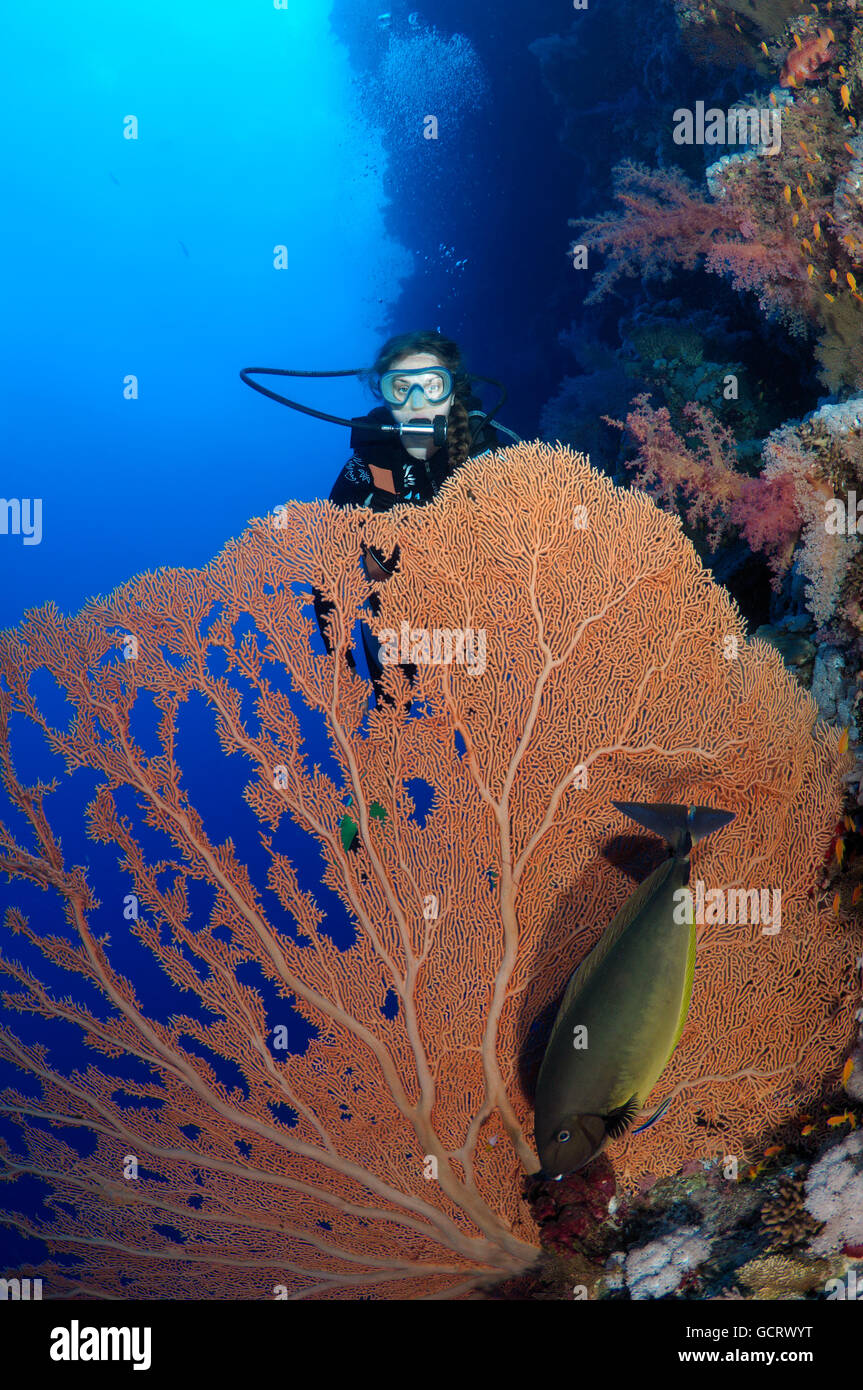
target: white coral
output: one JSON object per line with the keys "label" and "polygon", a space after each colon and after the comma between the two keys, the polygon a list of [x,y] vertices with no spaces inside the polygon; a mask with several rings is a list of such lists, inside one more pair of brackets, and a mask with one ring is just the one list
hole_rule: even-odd
{"label": "white coral", "polygon": [[677,1228],[662,1238],[630,1251],[626,1258],[626,1281],[633,1299],[655,1298],[675,1291],[686,1274],[706,1259],[710,1248],[710,1241],[699,1234],[696,1227]]}
{"label": "white coral", "polygon": [[826,404],[807,418],[822,423],[831,435],[843,434],[863,428],[863,397],[859,396],[842,402]]}
{"label": "white coral", "polygon": [[[803,442],[797,430],[789,424],[777,429],[768,438],[763,449],[764,467],[761,475],[766,481],[788,474],[794,483],[796,507],[803,523],[802,538],[798,560],[800,568],[807,580],[807,606],[818,624],[825,624],[833,614],[848,568],[859,547],[855,537],[827,532],[827,505],[834,496],[829,483],[818,475],[817,456]],[[825,414],[827,406],[817,415],[830,430],[832,421],[838,430],[836,418]]]}
{"label": "white coral", "polygon": [[831,1254],[844,1245],[863,1244],[863,1133],[856,1132],[830,1150],[812,1166],[806,1180],[805,1208],[816,1220],[828,1223],[824,1230],[810,1243],[812,1252],[818,1254]]}

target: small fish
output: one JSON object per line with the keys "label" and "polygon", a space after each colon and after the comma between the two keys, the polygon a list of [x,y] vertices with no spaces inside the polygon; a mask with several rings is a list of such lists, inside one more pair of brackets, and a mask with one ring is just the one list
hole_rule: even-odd
{"label": "small fish", "polygon": [[[857,292],[857,283],[855,277],[852,272],[846,272],[846,279],[852,291]],[[848,732],[847,729],[843,732],[842,737],[845,741],[845,748],[841,749],[841,739],[840,742],[840,751],[847,751]]]}
{"label": "small fish", "polygon": [[[356,852],[358,846],[355,842],[358,831],[357,822],[346,812],[339,823],[340,834],[343,847],[346,851]],[[386,821],[386,811],[377,801],[373,801],[369,809],[370,817]],[[347,804],[351,805],[352,799],[349,795]]]}
{"label": "small fish", "polygon": [[829,272],[829,276],[831,281],[836,284],[838,277],[837,271],[832,267]]}
{"label": "small fish", "polygon": [[843,1086],[846,1085],[854,1069],[855,1064],[854,1059],[849,1057],[844,1065],[841,1078],[841,1082]]}
{"label": "small fish", "polygon": [[799,214],[795,211],[792,215],[792,226],[796,227],[799,223]]}
{"label": "small fish", "polygon": [[860,901],[862,895],[863,897],[863,884],[858,882],[853,892],[851,902],[852,906],[856,906]]}
{"label": "small fish", "polygon": [[185,255],[188,259],[190,253],[183,242],[179,240],[179,244]]}
{"label": "small fish", "polygon": [[[357,832],[358,828],[356,822],[346,812],[339,823],[340,835],[343,848],[347,851],[352,850]],[[348,803],[352,800],[349,796]]]}
{"label": "small fish", "polygon": [[115,185],[119,186],[119,180],[108,170],[108,175],[111,180]]}
{"label": "small fish", "polygon": [[850,106],[850,91],[847,83],[843,83],[839,89],[839,93],[843,110],[848,110]]}
{"label": "small fish", "polygon": [[845,141],[847,142],[843,142],[843,146],[846,151],[853,156],[855,156],[856,152],[849,142]]}
{"label": "small fish", "polygon": [[769,51],[765,42],[763,40],[760,44],[760,48],[762,52],[765,56],[769,58]]}
{"label": "small fish", "polygon": [[[841,757],[847,753],[849,745],[849,730],[846,726],[841,733],[838,745],[838,751]],[[853,277],[849,272],[848,276],[849,282],[853,282]],[[852,284],[852,288],[856,290],[856,280]]]}
{"label": "small fish", "polygon": [[649,1128],[665,1115],[671,1103],[671,1098],[669,1097],[654,1111],[647,1121],[633,1130],[633,1134],[640,1133]]}
{"label": "small fish", "polygon": [[801,1135],[806,1136],[813,1133],[815,1126],[811,1123],[804,1126],[801,1130]]}
{"label": "small fish", "polygon": [[783,195],[786,201],[786,202],[790,203],[791,201],[792,194],[790,185],[786,185],[783,190]]}
{"label": "small fish", "polygon": [[782,1145],[774,1145],[767,1148],[764,1152],[764,1157],[770,1157],[775,1156],[781,1152],[782,1152]]}
{"label": "small fish", "polygon": [[834,897],[832,906],[835,914],[839,915],[840,911],[840,907],[841,899],[840,894],[837,892]]}
{"label": "small fish", "polygon": [[838,839],[836,843],[835,856],[838,864],[841,868],[844,859],[845,849],[844,839]]}
{"label": "small fish", "polygon": [[[633,893],[571,977],[557,1015],[537,1080],[535,1107],[535,1141],[544,1173],[556,1179],[582,1168],[602,1150],[609,1138],[617,1137],[630,1127],[677,1046],[686,1018],[693,986],[696,944],[694,914],[677,894],[689,884],[691,846],[735,819],[735,813],[705,807],[614,802],[616,809],[643,827],[666,838],[672,853]],[[587,1047],[576,1049],[574,1029],[584,1027]],[[641,1125],[642,1129],[655,1122],[667,1106],[667,1100]],[[683,908],[686,921],[677,921]]]}
{"label": "small fish", "polygon": [[810,263],[807,266],[807,277],[811,280],[814,274],[814,265]]}
{"label": "small fish", "polygon": [[843,1115],[828,1117],[827,1124],[831,1127],[836,1127],[849,1121],[851,1117],[847,1111]]}
{"label": "small fish", "polygon": [[831,303],[835,302],[835,296],[829,293],[830,292],[825,292],[825,298]]}
{"label": "small fish", "polygon": [[821,229],[820,222],[816,221],[813,226],[813,232],[816,241],[821,239]]}

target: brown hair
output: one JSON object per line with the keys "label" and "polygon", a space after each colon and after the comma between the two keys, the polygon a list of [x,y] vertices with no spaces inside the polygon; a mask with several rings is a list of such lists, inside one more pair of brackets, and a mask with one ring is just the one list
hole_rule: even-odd
{"label": "brown hair", "polygon": [[362,375],[375,396],[381,401],[380,377],[404,356],[421,353],[433,355],[451,372],[453,380],[453,400],[449,415],[447,445],[450,459],[453,464],[460,465],[470,456],[471,432],[467,403],[471,393],[470,379],[463,362],[460,349],[454,341],[433,330],[419,330],[390,338],[381,349],[372,367]]}

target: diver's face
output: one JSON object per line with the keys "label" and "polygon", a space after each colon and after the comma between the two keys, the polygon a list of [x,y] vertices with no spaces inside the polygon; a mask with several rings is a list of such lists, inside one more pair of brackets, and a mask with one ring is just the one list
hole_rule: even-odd
{"label": "diver's face", "polygon": [[[431,423],[436,415],[449,416],[455,394],[450,394],[446,400],[438,402],[428,400],[415,384],[401,405],[388,403],[388,407],[396,423],[401,424],[419,421]],[[431,353],[408,354],[396,360],[389,370],[412,370],[442,366],[447,365]],[[401,440],[407,452],[414,458],[426,458],[438,448],[428,436],[417,436],[412,441],[410,435],[404,435]],[[422,378],[413,378],[413,382],[421,384]]]}

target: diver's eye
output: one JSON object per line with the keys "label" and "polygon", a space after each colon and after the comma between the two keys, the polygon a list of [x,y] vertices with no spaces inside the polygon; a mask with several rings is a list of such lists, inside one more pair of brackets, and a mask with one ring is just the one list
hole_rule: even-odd
{"label": "diver's eye", "polygon": [[565,1143],[569,1141],[571,1137],[570,1131],[564,1129],[559,1132],[557,1136],[557,1142],[561,1143]]}

